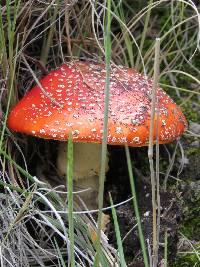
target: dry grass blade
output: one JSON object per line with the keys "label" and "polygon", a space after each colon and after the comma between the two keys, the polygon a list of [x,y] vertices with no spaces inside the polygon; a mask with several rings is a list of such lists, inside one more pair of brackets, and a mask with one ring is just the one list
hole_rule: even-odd
{"label": "dry grass blade", "polygon": [[[154,133],[154,128],[158,126],[156,122],[159,120],[159,111],[156,112],[157,100],[156,95],[158,84],[159,72],[159,68],[160,46],[160,40],[161,39],[157,38],[155,44],[155,52],[154,71],[154,75],[152,91],[151,98],[151,120],[150,127],[149,144],[148,153],[150,168],[151,176],[152,196],[153,218],[153,242],[152,261],[153,267],[156,267],[158,262],[158,246],[157,221],[157,211],[156,190],[160,191],[159,190],[159,188],[156,188],[156,178],[153,163],[153,155]],[[159,158],[159,155],[156,156]]]}

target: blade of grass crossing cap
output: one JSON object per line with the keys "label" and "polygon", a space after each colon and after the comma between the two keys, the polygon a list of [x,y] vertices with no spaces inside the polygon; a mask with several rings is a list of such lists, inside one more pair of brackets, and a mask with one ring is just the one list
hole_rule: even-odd
{"label": "blade of grass crossing cap", "polygon": [[73,212],[73,146],[72,135],[70,132],[68,141],[67,162],[66,167],[67,165],[67,178],[66,176],[67,182],[67,188],[68,192],[67,196],[68,204],[68,211],[69,229],[69,241],[70,239],[69,257],[70,267],[75,267],[74,247],[74,231]]}
{"label": "blade of grass crossing cap", "polygon": [[107,144],[108,122],[108,116],[109,100],[110,78],[110,70],[111,48],[111,38],[110,34],[111,16],[111,0],[107,0],[106,19],[106,24],[105,41],[105,45],[106,67],[106,79],[105,94],[104,115],[104,124],[102,145],[101,160],[101,164],[99,182],[99,203],[98,221],[97,242],[97,251],[96,260],[95,262],[97,267],[99,266],[99,257],[101,253],[101,242],[100,244],[101,236],[101,228],[102,214],[103,200],[104,186],[105,174],[106,162]]}

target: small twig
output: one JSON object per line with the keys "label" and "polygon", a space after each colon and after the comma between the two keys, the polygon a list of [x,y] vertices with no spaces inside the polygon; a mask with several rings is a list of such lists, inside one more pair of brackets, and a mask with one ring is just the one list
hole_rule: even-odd
{"label": "small twig", "polygon": [[135,229],[138,225],[136,224],[132,227],[131,228],[125,235],[122,240],[123,244],[124,243],[126,239]]}
{"label": "small twig", "polygon": [[45,67],[42,61],[34,58],[24,53],[23,52],[23,56],[29,60],[34,64],[36,64],[39,69],[45,74],[49,73],[48,72],[47,68]]}

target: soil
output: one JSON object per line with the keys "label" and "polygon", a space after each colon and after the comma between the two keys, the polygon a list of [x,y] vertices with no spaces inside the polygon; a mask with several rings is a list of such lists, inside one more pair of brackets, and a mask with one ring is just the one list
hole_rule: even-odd
{"label": "soil", "polygon": [[[180,208],[174,192],[160,190],[161,211],[160,232],[159,263],[163,260],[164,254],[164,241],[165,233],[167,230],[169,251],[168,259],[169,263],[175,258],[177,247],[178,237],[177,232],[181,214]],[[134,213],[133,202],[131,201],[116,208],[121,235],[123,241],[124,251],[128,266],[135,267],[144,266],[138,234],[137,227],[137,221]],[[110,172],[107,177],[106,191],[111,193],[115,203],[118,203],[131,197],[128,173],[127,172],[127,166],[126,159],[123,148],[112,148],[110,164]],[[134,170],[135,176],[135,181],[137,197],[140,213],[142,225],[146,246],[152,247],[150,243],[152,239],[152,212],[151,189],[150,177],[145,177],[136,169]],[[111,221],[107,232],[110,243],[116,247],[116,240],[113,222]],[[134,155],[134,153],[141,154],[139,157],[144,156],[145,150],[147,155],[147,148],[143,149],[131,149],[131,154]],[[137,166],[141,164],[133,164]]]}
{"label": "soil", "polygon": [[[160,189],[161,209],[159,258],[159,262],[162,262],[164,255],[164,239],[166,231],[168,238],[168,260],[169,266],[174,266],[173,264],[177,251],[177,245],[179,240],[178,233],[181,221],[184,217],[182,205],[183,198],[187,198],[188,190],[188,184],[181,188],[171,186],[167,191]],[[140,212],[143,231],[147,248],[151,248],[152,232],[152,212],[151,189],[151,184],[148,166],[147,148],[130,148],[138,203]],[[109,166],[109,171],[106,176],[105,191],[105,201],[104,206],[110,206],[108,192],[111,193],[114,204],[127,200],[131,197],[131,192],[125,152],[123,147],[113,146],[109,148],[110,157]],[[124,252],[128,267],[144,267],[143,260],[137,228],[137,221],[134,212],[132,200],[116,208],[121,235],[123,242]],[[38,142],[30,142],[33,147],[30,150],[30,143],[28,151],[36,151],[30,157],[29,171],[36,173],[40,170],[40,174],[48,177],[52,177],[52,185],[58,185],[60,179],[55,173],[55,156],[57,152],[56,148],[57,144],[53,141],[46,141],[38,139]],[[198,173],[194,171],[192,163],[196,164],[200,161],[200,157],[195,157],[189,168],[183,170],[182,178],[184,182],[184,177],[192,176],[194,181],[198,180]],[[110,244],[117,248],[115,232],[112,218],[107,227],[106,233]],[[35,158],[40,163],[36,164]],[[162,156],[162,145],[161,147],[161,158]],[[180,198],[180,191],[183,193]],[[189,170],[193,170],[193,174]]]}

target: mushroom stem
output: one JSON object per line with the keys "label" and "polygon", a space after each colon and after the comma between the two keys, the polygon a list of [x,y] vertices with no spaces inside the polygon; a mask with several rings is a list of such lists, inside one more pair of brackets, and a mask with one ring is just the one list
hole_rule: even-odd
{"label": "mushroom stem", "polygon": [[[90,189],[86,191],[79,194],[81,198],[89,209],[96,209],[98,206],[97,198],[98,199],[99,178],[99,174],[101,158],[101,144],[91,143],[74,143],[74,155],[73,153],[74,161],[73,171],[74,183],[74,189],[79,190]],[[67,153],[67,142],[60,142],[58,151],[57,166],[59,175],[66,175]],[[107,155],[107,160],[106,173],[108,170],[108,152]]]}

